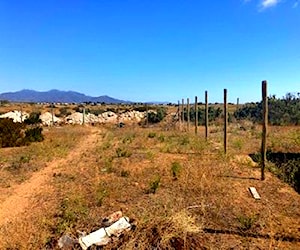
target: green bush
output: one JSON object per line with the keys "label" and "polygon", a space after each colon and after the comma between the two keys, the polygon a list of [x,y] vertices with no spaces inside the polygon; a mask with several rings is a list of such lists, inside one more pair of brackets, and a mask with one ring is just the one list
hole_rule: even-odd
{"label": "green bush", "polygon": [[[288,93],[286,96],[280,99],[273,96],[268,97],[268,105],[269,113],[268,117],[270,125],[300,125],[300,93],[295,94]],[[234,117],[238,120],[246,119],[251,120],[255,122],[262,122],[262,102],[258,102],[256,103],[248,103],[242,106],[234,112]]]}
{"label": "green bush", "polygon": [[162,121],[165,117],[167,113],[166,108],[163,107],[159,107],[155,112],[153,111],[148,112],[148,122],[151,123],[158,123]]}
{"label": "green bush", "polygon": [[42,128],[40,127],[35,127],[26,129],[25,123],[14,123],[12,119],[4,118],[6,119],[0,119],[0,147],[17,147],[27,145],[31,143],[32,142],[39,142],[44,140],[44,138],[42,134]]}
{"label": "green bush", "polygon": [[33,128],[30,128],[25,131],[25,141],[28,142],[40,142],[44,140],[44,135],[43,137],[42,132],[43,128],[41,127],[37,127]]}
{"label": "green bush", "polygon": [[30,113],[29,117],[23,122],[28,125],[33,125],[38,124],[42,122],[40,118],[41,113],[39,112],[34,112]]}
{"label": "green bush", "polygon": [[12,119],[6,118],[2,119],[0,119],[0,146],[3,147],[12,147],[21,146],[25,144],[24,137],[23,129],[25,128],[25,125],[21,123],[14,123]]}

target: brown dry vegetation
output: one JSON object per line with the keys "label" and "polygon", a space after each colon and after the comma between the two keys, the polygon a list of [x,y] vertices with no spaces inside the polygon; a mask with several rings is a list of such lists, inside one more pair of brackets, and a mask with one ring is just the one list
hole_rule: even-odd
{"label": "brown dry vegetation", "polygon": [[[79,231],[90,232],[99,228],[103,217],[120,209],[128,216],[134,219],[137,226],[135,230],[126,234],[123,238],[104,247],[104,249],[300,249],[300,196],[290,187],[268,172],[265,181],[260,181],[260,169],[246,155],[259,151],[260,145],[260,128],[251,124],[243,124],[246,130],[240,130],[238,126],[231,125],[229,131],[229,148],[227,156],[223,155],[222,140],[222,127],[210,127],[209,141],[205,142],[203,128],[199,126],[198,135],[194,135],[192,125],[189,132],[176,129],[165,130],[166,123],[156,127],[144,128],[133,125],[126,125],[124,129],[113,126],[90,127],[70,126],[59,128],[49,128],[45,133],[46,140],[41,143],[35,143],[27,147],[0,149],[0,202],[0,249],[57,249],[57,241],[62,234],[69,234],[77,238]],[[271,127],[268,146],[275,150],[300,152],[299,127]],[[251,186],[256,187],[262,198],[258,201],[253,199],[247,189]]]}

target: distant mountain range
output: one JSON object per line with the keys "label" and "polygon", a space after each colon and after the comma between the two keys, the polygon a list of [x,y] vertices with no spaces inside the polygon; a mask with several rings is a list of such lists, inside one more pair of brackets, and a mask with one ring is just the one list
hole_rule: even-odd
{"label": "distant mountain range", "polygon": [[20,91],[14,92],[9,92],[0,94],[0,100],[6,100],[12,102],[29,102],[40,103],[44,102],[51,103],[76,103],[91,102],[98,103],[96,102],[103,103],[101,102],[108,103],[129,103],[131,102],[113,98],[105,95],[97,97],[88,96],[84,94],[72,91],[67,91],[53,90],[42,92],[31,90],[25,89]]}

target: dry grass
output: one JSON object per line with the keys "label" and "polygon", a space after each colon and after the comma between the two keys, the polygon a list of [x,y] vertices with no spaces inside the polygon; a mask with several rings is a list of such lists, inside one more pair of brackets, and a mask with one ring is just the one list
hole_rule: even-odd
{"label": "dry grass", "polygon": [[[8,176],[6,167],[0,171],[0,175],[8,179],[7,183],[21,184],[17,181],[22,175],[23,167],[29,163],[44,164],[52,160],[65,157],[77,151],[76,157],[70,157],[57,168],[48,181],[49,189],[43,189],[32,197],[30,206],[12,222],[2,227],[0,231],[2,249],[57,249],[57,241],[62,234],[68,233],[74,236],[78,236],[77,230],[90,232],[99,228],[102,217],[120,209],[128,216],[136,221],[137,226],[136,230],[126,234],[122,239],[104,247],[104,249],[274,249],[299,249],[300,201],[299,194],[268,172],[264,183],[259,180],[261,171],[241,156],[258,151],[260,143],[258,128],[254,126],[245,131],[235,127],[230,127],[229,142],[229,151],[226,157],[222,152],[222,129],[214,130],[207,143],[203,138],[204,132],[203,128],[199,128],[197,137],[191,132],[165,131],[159,127],[143,128],[132,126],[121,128],[107,127],[70,127],[59,129],[50,129],[46,134],[46,142],[24,148],[8,149],[0,149],[2,164],[11,164],[16,158],[18,162],[21,155],[30,155],[28,163],[22,163],[20,172]],[[259,201],[254,201],[247,189],[251,186],[255,186],[263,198]],[[298,134],[285,128],[282,136],[288,140],[297,142]],[[174,161],[181,166],[175,179],[172,168]],[[76,151],[75,144],[78,148],[88,138],[92,138],[89,144]],[[285,241],[287,236],[299,242]],[[277,129],[276,137],[281,135]],[[283,145],[275,145],[276,149]],[[154,188],[156,192],[148,192]],[[2,189],[8,188],[3,184]]]}
{"label": "dry grass", "polygon": [[47,163],[57,158],[61,158],[67,156],[70,152],[78,143],[81,137],[85,136],[86,131],[81,127],[75,127],[68,126],[64,127],[53,127],[44,129],[45,139],[43,142],[30,144],[32,145],[16,148],[2,148],[0,151],[0,164],[1,168],[0,175],[0,188],[9,188],[15,184],[19,184],[31,177],[32,173],[40,170],[45,167]]}

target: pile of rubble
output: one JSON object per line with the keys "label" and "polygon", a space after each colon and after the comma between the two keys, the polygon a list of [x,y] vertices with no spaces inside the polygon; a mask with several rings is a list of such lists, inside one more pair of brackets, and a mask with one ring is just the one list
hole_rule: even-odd
{"label": "pile of rubble", "polygon": [[140,122],[145,116],[145,112],[134,111],[130,111],[122,113],[119,116],[115,113],[111,111],[108,111],[103,113],[98,115],[99,116],[89,113],[83,115],[83,113],[79,113],[77,112],[70,115],[65,118],[65,123],[70,124],[83,124],[83,122],[88,124],[97,123],[102,123],[100,124],[106,123],[127,122]]}
{"label": "pile of rubble", "polygon": [[54,122],[54,124],[58,124],[62,123],[62,119],[59,118],[54,115],[52,116],[53,115],[49,112],[46,112],[42,114],[41,113],[40,118],[41,120],[43,125],[45,125],[49,126],[53,124]]}
{"label": "pile of rubble", "polygon": [[29,114],[25,112],[14,110],[15,111],[11,111],[7,113],[0,115],[0,118],[8,118],[13,119],[14,122],[21,122],[28,118],[29,116]]}
{"label": "pile of rubble", "polygon": [[[56,116],[51,114],[50,112],[46,112],[40,115],[41,120],[43,125],[48,126],[53,124],[94,124],[98,123],[102,124],[107,123],[111,123],[124,122],[122,123],[131,122],[140,122],[145,116],[145,112],[133,111],[128,111],[123,113],[117,114],[111,111],[108,111],[98,115],[90,114],[92,113],[87,113],[83,115],[83,113],[76,112],[71,114],[64,118],[60,118]],[[11,118],[15,122],[21,122],[28,118],[29,114],[25,112],[17,111],[13,111],[2,115],[0,115],[0,118]],[[21,117],[22,114],[22,119]]]}

